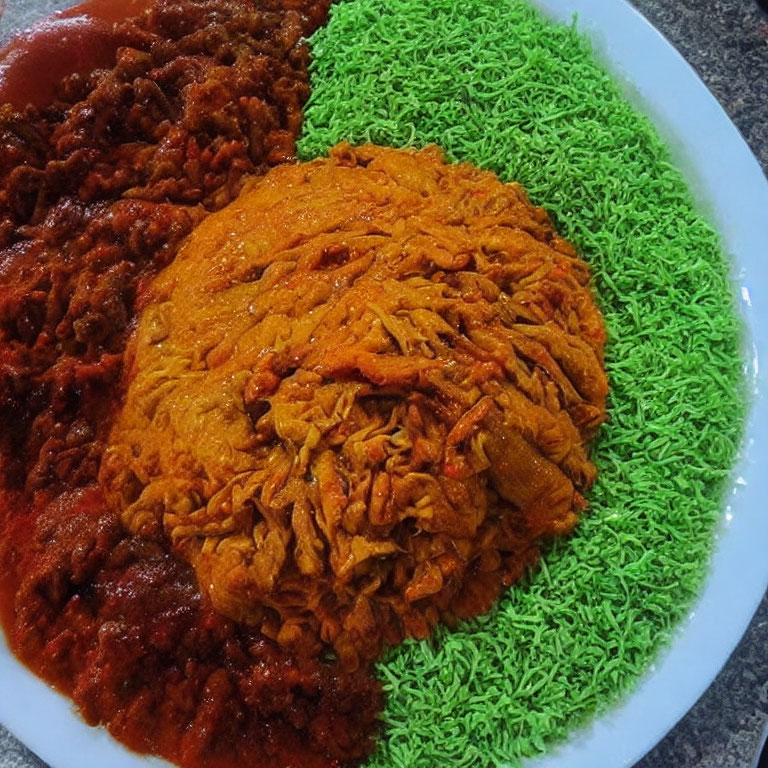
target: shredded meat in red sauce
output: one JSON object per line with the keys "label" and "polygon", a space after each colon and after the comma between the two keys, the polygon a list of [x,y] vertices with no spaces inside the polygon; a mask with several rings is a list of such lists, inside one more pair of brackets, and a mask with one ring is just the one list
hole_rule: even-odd
{"label": "shredded meat in red sauce", "polygon": [[119,48],[115,68],[66,79],[55,104],[20,113],[7,105],[0,111],[0,277],[5,288],[0,299],[0,328],[3,340],[0,364],[0,417],[7,426],[0,438],[7,476],[33,490],[63,479],[72,484],[71,470],[78,465],[82,484],[95,478],[106,423],[92,402],[101,390],[111,403],[121,353],[144,279],[169,263],[180,241],[207,211],[219,209],[238,194],[243,177],[292,158],[304,100],[308,97],[306,48],[299,40],[319,24],[328,8],[325,0],[296,5],[303,10],[255,10],[244,0],[194,0],[159,3],[137,20],[128,22],[123,37],[133,39],[136,46]]}
{"label": "shredded meat in red sauce", "polygon": [[237,196],[244,178],[291,159],[308,89],[306,36],[326,19],[328,0],[266,0],[255,6],[245,0],[158,0],[141,17],[117,23],[115,38],[122,42],[113,67],[65,78],[54,102],[19,110],[10,105],[0,107],[0,521],[0,609],[11,647],[33,670],[72,696],[89,723],[105,723],[116,737],[133,748],[159,754],[185,766],[339,766],[355,764],[368,752],[380,699],[378,684],[364,672],[349,673],[319,659],[293,656],[260,633],[219,616],[200,596],[192,569],[157,545],[128,535],[94,484],[120,392],[124,350],[148,280],[173,259],[179,245],[196,223]]}
{"label": "shredded meat in red sauce", "polygon": [[372,725],[380,703],[377,684],[363,672],[351,673],[317,659],[293,657],[257,631],[226,620],[201,599],[193,570],[156,544],[126,535],[118,519],[108,514],[99,490],[88,488],[61,495],[38,513],[18,516],[4,527],[3,536],[17,539],[13,547],[4,540],[4,593],[10,588],[7,565],[12,564],[19,580],[14,604],[5,604],[4,618],[16,653],[38,672],[73,697],[89,724],[105,723],[116,737],[135,750],[157,753],[187,767],[230,768],[236,765],[321,767],[356,765],[369,748]]}

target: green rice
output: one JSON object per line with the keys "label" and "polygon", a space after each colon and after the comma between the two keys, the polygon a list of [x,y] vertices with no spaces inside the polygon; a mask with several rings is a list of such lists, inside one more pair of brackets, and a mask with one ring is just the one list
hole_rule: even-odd
{"label": "green rice", "polygon": [[628,691],[646,670],[700,591],[723,507],[725,486],[740,444],[745,412],[740,322],[718,236],[700,214],[682,176],[648,119],[638,113],[595,59],[588,43],[574,26],[553,25],[521,0],[355,0],[335,6],[330,23],[311,40],[313,89],[299,151],[304,160],[322,154],[340,140],[398,146],[441,145],[450,160],[469,161],[525,186],[534,202],[547,208],[561,233],[572,241],[592,266],[609,336],[606,364],[611,385],[610,416],[595,451],[600,477],[590,496],[590,509],[574,536],[556,543],[524,583],[513,587],[492,612],[453,631],[440,630],[430,642],[409,642],[393,650],[377,667],[387,695],[380,746],[369,762],[370,768],[446,768],[496,766],[540,753]]}

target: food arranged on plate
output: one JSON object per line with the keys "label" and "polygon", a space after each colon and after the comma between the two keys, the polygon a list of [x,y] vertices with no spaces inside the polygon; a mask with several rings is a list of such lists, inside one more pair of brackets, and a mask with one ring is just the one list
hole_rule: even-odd
{"label": "food arranged on plate", "polygon": [[[23,56],[47,56],[51,29],[12,46],[0,92],[0,403],[0,612],[10,647],[32,670],[72,698],[89,724],[103,723],[123,744],[189,766],[477,765],[532,755],[626,688],[644,668],[700,581],[723,488],[740,436],[738,328],[717,243],[649,125],[638,121],[573,30],[552,26],[520,0],[464,6],[453,0],[346,0],[140,0],[116,20],[87,4],[76,40],[99,41],[67,71],[45,71],[25,104]],[[658,343],[690,384],[687,401],[669,387]],[[690,407],[708,400],[719,387],[721,414]],[[680,257],[687,248],[699,274],[691,278]],[[691,449],[700,463],[674,471]],[[555,66],[557,56],[571,57],[571,73]]]}

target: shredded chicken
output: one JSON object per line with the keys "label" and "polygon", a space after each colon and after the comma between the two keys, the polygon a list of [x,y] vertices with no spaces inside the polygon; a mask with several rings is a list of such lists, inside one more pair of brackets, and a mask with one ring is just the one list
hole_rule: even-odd
{"label": "shredded chicken", "polygon": [[483,612],[537,557],[541,539],[568,533],[586,502],[581,494],[596,478],[587,446],[605,417],[604,326],[588,286],[589,268],[554,230],[544,210],[531,206],[523,189],[469,165],[447,165],[435,146],[416,152],[341,144],[324,160],[277,168],[248,184],[236,202],[203,222],[152,285],[132,344],[125,402],[113,428],[100,476],[108,498],[132,534],[165,541],[194,566],[203,593],[227,616],[256,625],[283,645],[311,653],[330,645],[349,668],[408,636],[425,637],[440,619],[449,622]]}

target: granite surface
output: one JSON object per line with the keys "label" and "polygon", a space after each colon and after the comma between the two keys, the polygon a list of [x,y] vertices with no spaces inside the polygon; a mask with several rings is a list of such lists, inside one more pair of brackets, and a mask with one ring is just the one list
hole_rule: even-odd
{"label": "granite surface", "polygon": [[[632,0],[633,5],[669,39],[695,69],[737,126],[768,176],[768,15],[760,11],[754,0]],[[715,681],[691,710],[654,749],[637,764],[634,768],[751,768],[761,735],[768,722],[768,599],[766,595],[744,637]],[[67,0],[0,0],[0,11],[7,6],[0,23],[0,40],[5,40],[11,32],[52,11],[72,3]],[[44,764],[0,726],[0,768],[47,768]]]}

